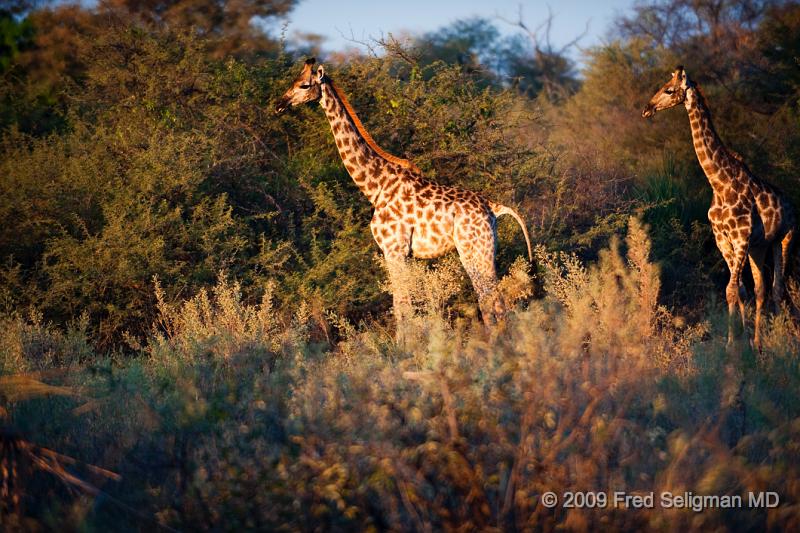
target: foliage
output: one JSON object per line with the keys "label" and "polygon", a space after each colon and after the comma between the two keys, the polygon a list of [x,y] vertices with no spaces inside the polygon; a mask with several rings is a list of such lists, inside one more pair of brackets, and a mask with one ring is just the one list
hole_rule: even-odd
{"label": "foliage", "polygon": [[0,11],[0,73],[7,71],[25,47],[29,45],[33,32],[33,28],[31,22],[26,19],[20,21],[15,19],[11,13],[6,11]]}
{"label": "foliage", "polygon": [[[365,222],[367,206],[339,164],[323,118],[309,108],[281,121],[266,116],[262,103],[280,90],[291,71],[278,59],[254,68],[232,60],[222,64],[207,57],[204,42],[184,33],[152,33],[131,27],[100,35],[91,46],[81,86],[68,108],[70,127],[61,134],[33,137],[10,131],[5,144],[2,219],[21,221],[21,225],[5,225],[0,240],[10,268],[19,269],[26,290],[16,296],[16,305],[38,305],[50,318],[62,321],[87,311],[97,343],[106,347],[118,344],[124,331],[138,337],[156,309],[148,283],[154,274],[162,280],[169,299],[180,291],[193,292],[210,282],[221,268],[242,277],[245,287],[257,287],[267,276],[281,280],[278,298],[285,302],[307,297],[319,318],[327,308],[356,317],[385,310],[388,301],[376,289],[383,274],[373,259],[376,252]],[[494,190],[497,199],[509,195],[512,180],[529,179],[538,162],[529,149],[507,136],[519,121],[511,93],[483,89],[458,68],[438,63],[425,68],[426,75],[401,84],[391,73],[391,60],[363,60],[333,72],[365,117],[368,125],[390,147],[402,137],[407,150],[440,181]]]}
{"label": "foliage", "polygon": [[[0,523],[10,529],[138,530],[161,525],[178,529],[577,529],[692,528],[797,529],[798,349],[797,308],[800,304],[796,256],[785,307],[765,317],[762,352],[722,347],[726,320],[721,295],[728,276],[705,219],[711,192],[693,153],[686,116],[679,107],[642,121],[640,108],[678,62],[703,86],[721,136],[759,176],[784,188],[798,206],[798,6],[797,2],[653,0],[620,18],[607,43],[587,50],[580,81],[566,55],[532,33],[507,39],[487,20],[463,20],[404,46],[389,39],[381,56],[332,55],[325,65],[381,147],[412,160],[434,181],[480,192],[521,212],[539,246],[533,267],[514,221],[500,219],[498,256],[501,291],[512,312],[489,333],[480,324],[473,291],[456,256],[408,264],[406,285],[414,306],[405,346],[395,345],[384,268],[368,228],[371,208],[342,167],[324,115],[312,104],[275,118],[269,105],[289,84],[302,57],[250,23],[252,16],[279,17],[293,2],[238,2],[237,17],[224,16],[235,4],[183,0],[154,3],[112,0],[93,6],[12,2],[0,28],[5,45],[0,62],[0,456],[19,467],[3,475]],[[546,509],[538,502],[543,491],[602,491],[738,494],[776,490],[786,504],[771,510]]]}
{"label": "foliage", "polygon": [[[794,446],[798,418],[796,346],[800,336],[785,314],[769,321],[764,350],[759,358],[741,347],[734,357],[722,349],[723,335],[706,336],[711,325],[679,326],[657,300],[659,282],[645,226],[632,219],[623,255],[618,245],[604,251],[597,265],[585,265],[574,256],[539,253],[548,296],[512,313],[501,335],[486,336],[479,325],[451,323],[441,302],[453,293],[453,264],[415,273],[417,333],[406,351],[399,351],[384,328],[340,325],[342,340],[332,351],[322,351],[308,338],[309,315],[301,308],[288,323],[271,307],[268,295],[260,306],[242,303],[238,286],[221,279],[213,290],[166,309],[137,357],[121,366],[100,361],[88,369],[47,378],[65,390],[81,390],[81,395],[30,395],[9,410],[10,420],[35,442],[45,443],[82,462],[101,466],[121,476],[113,482],[88,470],[82,475],[106,494],[101,501],[70,496],[58,479],[40,472],[27,480],[43,498],[23,497],[17,511],[42,526],[57,518],[62,525],[133,530],[152,522],[179,529],[254,528],[278,529],[365,528],[416,529],[463,527],[517,529],[568,527],[662,527],[664,520],[690,527],[718,527],[734,520],[749,527],[794,527],[798,514],[785,509],[676,509],[665,514],[658,509],[547,509],[538,502],[544,491],[612,491],[746,495],[749,490],[777,490],[788,503],[797,498]],[[27,335],[50,336],[46,327],[30,324]],[[3,344],[13,344],[22,330],[6,329]]]}
{"label": "foliage", "polygon": [[[107,27],[97,26],[98,15],[113,6],[105,3],[96,12],[67,6],[31,11],[26,20],[35,30],[32,45],[18,53],[7,79],[0,210],[0,238],[8,307],[35,305],[48,319],[62,324],[86,312],[93,342],[102,347],[123,346],[122,338],[140,338],[157,312],[149,281],[157,274],[168,299],[204,288],[222,269],[242,280],[245,301],[256,301],[267,278],[277,280],[276,300],[293,305],[306,300],[317,323],[316,334],[329,338],[328,311],[355,321],[384,314],[389,300],[377,289],[384,276],[366,224],[370,209],[342,169],[323,116],[310,106],[278,120],[265,113],[265,104],[285,87],[293,71],[285,56],[259,61],[215,60],[216,41],[184,30],[178,20],[140,25],[119,14],[142,6],[117,7]],[[714,244],[703,234],[703,208],[696,204],[672,214],[688,198],[707,198],[707,188],[686,136],[674,133],[687,127],[679,111],[661,114],[653,125],[639,119],[638,110],[646,96],[677,60],[681,36],[673,37],[668,51],[637,35],[591,51],[580,89],[566,100],[529,99],[505,83],[509,58],[524,65],[526,49],[518,40],[504,40],[496,29],[479,21],[462,21],[449,29],[420,38],[410,51],[391,47],[384,58],[356,57],[329,69],[373,134],[389,151],[412,158],[434,180],[477,190],[520,208],[541,243],[592,257],[623,225],[628,213],[643,209],[654,227],[656,254],[665,262],[666,302],[690,304],[676,289],[682,279],[696,280],[703,293],[724,280],[723,264],[713,261],[688,271],[677,263],[709,256]],[[785,104],[769,115],[745,122],[744,106],[725,101],[725,85],[706,86],[721,132],[758,173],[771,169],[779,186],[796,173],[796,106]],[[786,64],[796,10],[789,4],[764,9],[758,23],[741,23],[754,34],[737,65],[761,52],[761,64],[779,80],[763,87],[754,82],[746,91],[790,103],[796,85]],[[525,250],[514,226],[508,221],[501,223],[501,271]],[[757,147],[737,142],[742,131],[771,131]],[[457,307],[470,302],[469,285],[462,283]],[[67,33],[47,30],[57,20],[71,28]],[[675,163],[665,179],[660,164],[665,158]],[[709,75],[698,69],[697,75],[704,83]]]}
{"label": "foliage", "polygon": [[138,20],[150,24],[175,28],[193,28],[195,33],[209,42],[209,50],[214,57],[222,59],[233,54],[240,55],[258,53],[262,54],[275,50],[276,43],[256,25],[287,14],[295,4],[297,0],[241,0],[233,2],[223,1],[187,0],[100,0],[97,12],[102,15],[112,14]]}

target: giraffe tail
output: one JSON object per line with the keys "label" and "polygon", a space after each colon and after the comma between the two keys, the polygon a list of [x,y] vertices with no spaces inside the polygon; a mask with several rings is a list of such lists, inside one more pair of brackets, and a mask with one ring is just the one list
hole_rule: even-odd
{"label": "giraffe tail", "polygon": [[526,241],[529,260],[533,262],[531,243],[525,222],[519,214],[513,209],[504,205],[492,202],[489,202],[490,208],[496,217],[507,214],[512,216],[518,223],[522,229]]}

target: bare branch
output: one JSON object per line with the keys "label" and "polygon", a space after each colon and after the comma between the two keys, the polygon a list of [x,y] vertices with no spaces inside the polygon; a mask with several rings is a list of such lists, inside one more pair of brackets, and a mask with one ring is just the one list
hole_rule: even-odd
{"label": "bare branch", "polygon": [[399,58],[411,65],[415,65],[418,64],[421,57],[421,53],[414,53],[413,50],[403,44],[390,33],[388,33],[388,40],[382,36],[380,40],[375,41],[389,54]]}
{"label": "bare branch", "polygon": [[373,57],[377,57],[377,53],[374,45],[377,41],[375,39],[370,37],[372,42],[367,41],[362,35],[361,39],[356,38],[351,24],[349,27],[350,33],[349,37],[344,34],[340,29],[336,28],[336,29],[340,36],[347,41],[362,47],[366,49],[367,53]]}
{"label": "bare branch", "polygon": [[516,21],[509,19],[497,13],[495,15],[498,20],[522,30],[532,42],[534,50],[537,55],[543,54],[554,55],[563,55],[571,48],[577,45],[588,33],[591,20],[587,20],[585,28],[579,35],[557,50],[554,49],[551,38],[553,21],[555,16],[550,5],[548,3],[548,16],[533,30],[525,23],[522,4],[518,6],[518,13]]}
{"label": "bare branch", "polygon": [[562,47],[557,51],[558,55],[562,55],[568,50],[573,47],[577,46],[578,42],[584,38],[589,33],[590,27],[591,19],[587,19],[584,30],[577,36]]}

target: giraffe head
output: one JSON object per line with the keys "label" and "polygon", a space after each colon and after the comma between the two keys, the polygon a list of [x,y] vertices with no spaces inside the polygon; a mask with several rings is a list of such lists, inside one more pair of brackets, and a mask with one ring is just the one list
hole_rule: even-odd
{"label": "giraffe head", "polygon": [[276,114],[281,113],[291,106],[296,106],[305,103],[319,100],[322,93],[321,88],[321,84],[325,77],[324,70],[322,64],[314,69],[315,59],[311,58],[306,60],[302,71],[289,88],[280,99],[275,108]]}
{"label": "giraffe head", "polygon": [[651,99],[642,112],[642,117],[647,118],[651,117],[658,111],[670,108],[679,104],[683,103],[686,97],[686,92],[689,82],[686,73],[682,66],[678,66],[672,74],[670,80],[663,86],[659,90]]}

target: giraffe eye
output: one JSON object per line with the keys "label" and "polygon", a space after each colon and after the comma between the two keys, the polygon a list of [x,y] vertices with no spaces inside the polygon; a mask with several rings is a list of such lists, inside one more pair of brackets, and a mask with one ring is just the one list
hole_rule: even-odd
{"label": "giraffe eye", "polygon": [[672,89],[666,89],[665,92],[667,94],[673,94],[675,91]]}
{"label": "giraffe eye", "polygon": [[304,89],[308,89],[312,86],[309,84],[303,84],[299,86],[301,87],[299,88]]}

